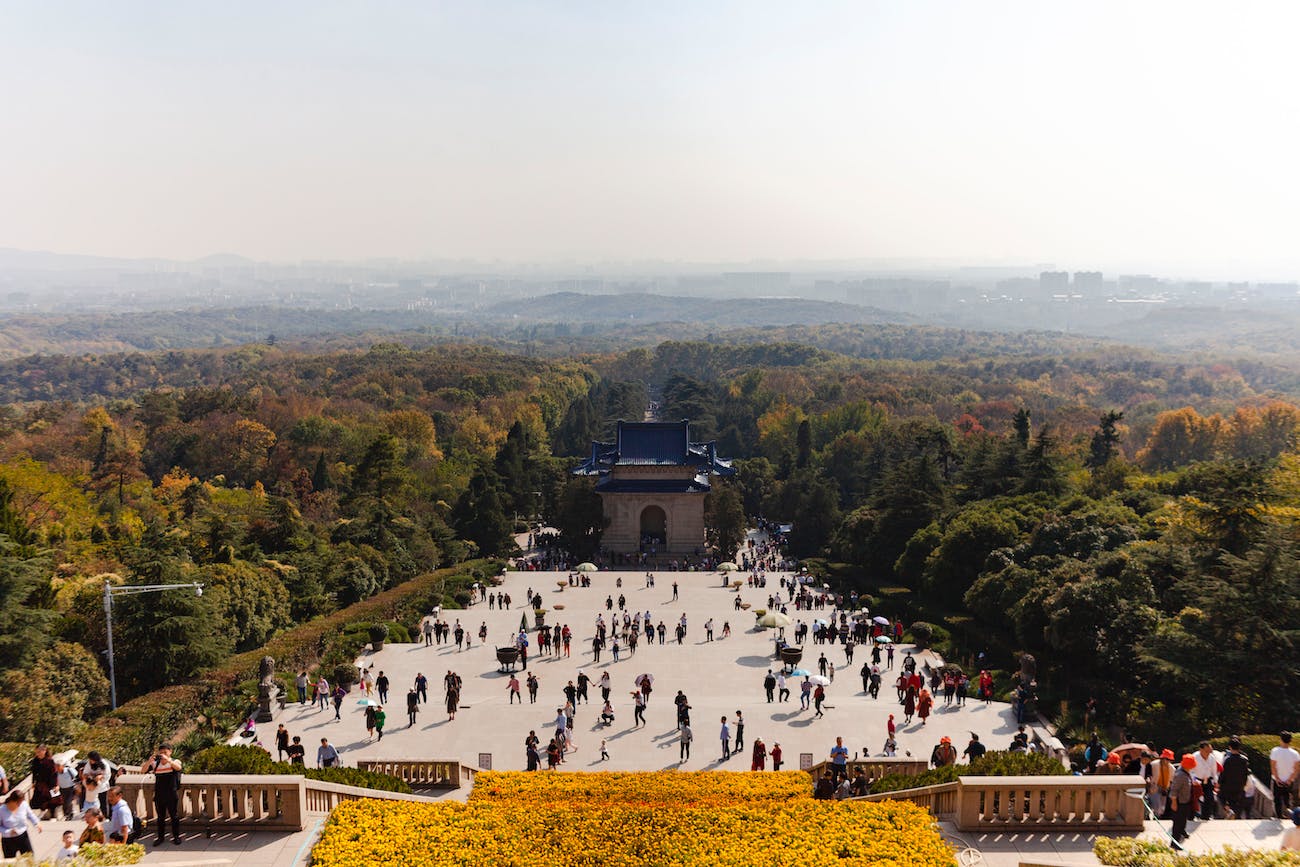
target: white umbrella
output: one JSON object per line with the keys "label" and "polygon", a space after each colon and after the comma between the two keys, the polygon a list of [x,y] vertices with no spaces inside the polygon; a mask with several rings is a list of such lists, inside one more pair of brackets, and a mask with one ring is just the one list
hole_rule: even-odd
{"label": "white umbrella", "polygon": [[813,685],[829,686],[831,682],[827,677],[820,675],[811,675],[808,679]]}
{"label": "white umbrella", "polygon": [[634,684],[639,687],[645,682],[654,683],[654,676],[648,673],[644,673],[637,676],[634,680]]}
{"label": "white umbrella", "polygon": [[362,706],[378,706],[379,702],[369,698],[362,698],[356,702],[357,705]]}
{"label": "white umbrella", "polygon": [[819,618],[813,620],[814,625],[815,624],[824,626],[828,625],[828,620]]}
{"label": "white umbrella", "polygon": [[878,636],[874,639],[876,643],[883,644],[891,644],[893,643],[892,639],[886,636],[880,635],[882,636]]}
{"label": "white umbrella", "polygon": [[884,626],[888,626],[890,623],[889,619],[882,616],[877,616],[873,618],[873,622],[880,625]]}
{"label": "white umbrella", "polygon": [[780,628],[789,627],[792,622],[790,617],[778,611],[769,611],[756,620],[757,625],[766,628]]}
{"label": "white umbrella", "polygon": [[589,562],[582,562],[576,567],[576,571],[581,572],[593,572],[598,571],[598,567],[594,564]]}
{"label": "white umbrella", "polygon": [[718,566],[716,571],[723,572],[734,571],[738,571],[739,567],[733,562],[724,562]]}

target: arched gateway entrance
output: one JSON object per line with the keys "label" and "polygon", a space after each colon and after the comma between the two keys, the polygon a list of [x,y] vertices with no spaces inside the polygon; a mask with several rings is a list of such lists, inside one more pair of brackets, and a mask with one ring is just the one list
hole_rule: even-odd
{"label": "arched gateway entrance", "polygon": [[640,535],[643,542],[649,541],[663,545],[667,545],[666,527],[667,517],[663,508],[652,504],[642,510],[640,518]]}

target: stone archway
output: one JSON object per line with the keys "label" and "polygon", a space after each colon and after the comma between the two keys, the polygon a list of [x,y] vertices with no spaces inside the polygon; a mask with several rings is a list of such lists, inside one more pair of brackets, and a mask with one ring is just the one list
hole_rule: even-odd
{"label": "stone archway", "polygon": [[639,521],[640,537],[642,541],[648,540],[662,546],[667,546],[667,515],[664,509],[656,504],[645,507],[641,512]]}

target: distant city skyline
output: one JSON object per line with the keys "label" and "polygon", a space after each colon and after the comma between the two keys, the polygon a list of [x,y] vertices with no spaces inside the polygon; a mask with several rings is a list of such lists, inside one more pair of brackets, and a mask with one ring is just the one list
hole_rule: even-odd
{"label": "distant city skyline", "polygon": [[761,2],[621,6],[584,2],[362,6],[340,2],[215,5],[55,2],[0,7],[0,77],[8,86],[0,134],[0,247],[115,257],[192,260],[223,251],[271,262],[450,259],[508,263],[794,263],[887,261],[1028,267],[1212,279],[1300,279],[1300,174],[1291,169],[1299,125],[1290,46],[1300,9],[1284,3],[988,4],[829,2],[806,6]]}

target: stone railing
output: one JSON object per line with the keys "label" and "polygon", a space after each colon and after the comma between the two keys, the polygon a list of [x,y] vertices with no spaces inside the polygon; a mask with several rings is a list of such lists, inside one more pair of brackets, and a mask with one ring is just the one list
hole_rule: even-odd
{"label": "stone railing", "polygon": [[[907,758],[892,758],[879,757],[851,761],[847,763],[849,778],[853,779],[857,774],[858,770],[862,770],[868,779],[877,780],[890,775],[916,776],[928,769],[928,763],[923,760]],[[815,779],[830,771],[831,762],[820,762],[808,770]]]}
{"label": "stone railing", "polygon": [[377,759],[375,760],[358,760],[356,765],[359,770],[371,771],[397,777],[416,788],[439,788],[454,789],[473,784],[476,770],[456,760],[414,759],[403,759],[393,760]]}
{"label": "stone railing", "polygon": [[[308,814],[327,812],[342,801],[365,798],[426,801],[421,797],[311,780],[301,776],[281,775],[185,774],[182,779],[178,805],[178,815],[182,824],[203,829],[209,833],[220,830],[277,830],[296,831],[305,829]],[[119,776],[118,783],[133,814],[153,821],[157,815],[153,803],[154,775]]]}
{"label": "stone railing", "polygon": [[986,830],[1029,831],[1063,827],[1096,830],[1141,830],[1144,817],[1143,780],[1138,776],[1098,775],[1094,776],[1050,776],[962,777],[953,783],[866,796],[863,800],[908,800],[924,806],[938,819],[952,821],[963,831]]}
{"label": "stone railing", "polygon": [[994,829],[1021,830],[1063,826],[1113,830],[1142,830],[1144,817],[1142,795],[1144,784],[1141,776],[1095,775],[1091,776],[1043,776],[963,777],[958,780],[956,822],[961,830]]}
{"label": "stone railing", "polygon": [[941,784],[864,796],[852,800],[877,801],[891,800],[912,802],[926,809],[937,819],[950,821],[955,819],[957,813],[958,785],[955,781]]}

